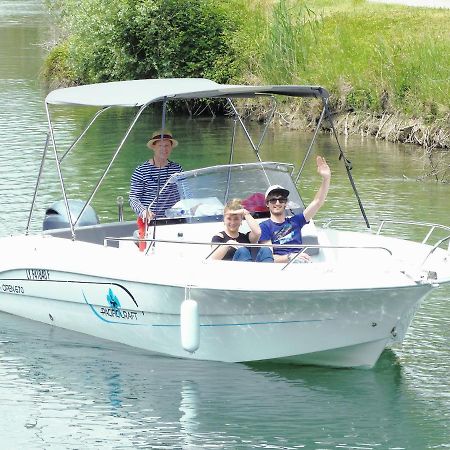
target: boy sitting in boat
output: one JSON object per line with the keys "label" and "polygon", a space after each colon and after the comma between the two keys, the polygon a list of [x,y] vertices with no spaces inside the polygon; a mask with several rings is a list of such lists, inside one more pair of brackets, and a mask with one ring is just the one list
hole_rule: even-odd
{"label": "boy sitting in boat", "polygon": [[[224,209],[224,226],[225,230],[213,236],[212,242],[221,243],[226,243],[230,244],[217,246],[210,258],[220,260],[248,261],[265,262],[273,262],[273,258],[271,249],[267,247],[249,249],[238,244],[244,244],[257,243],[262,231],[258,223],[249,212],[249,211],[242,207],[241,200],[235,199],[228,202]],[[240,227],[244,218],[251,230],[245,234],[238,231]]]}
{"label": "boy sitting in boat", "polygon": [[[320,187],[311,203],[302,212],[291,217],[286,217],[286,207],[290,191],[279,185],[272,185],[267,189],[265,194],[266,204],[270,212],[270,218],[260,224],[261,232],[260,243],[285,244],[289,244],[302,245],[302,240],[301,229],[312,219],[324,203],[330,186],[331,174],[330,168],[323,157],[318,156],[316,160],[317,164],[317,171],[322,178],[322,182]],[[287,263],[294,259],[299,262],[310,262],[310,256],[304,252],[299,254],[300,250],[293,248],[285,247],[273,248],[273,256],[275,262]]]}

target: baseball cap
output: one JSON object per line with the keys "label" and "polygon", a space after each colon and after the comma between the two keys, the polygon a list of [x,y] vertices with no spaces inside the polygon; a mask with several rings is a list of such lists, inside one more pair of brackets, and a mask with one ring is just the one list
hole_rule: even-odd
{"label": "baseball cap", "polygon": [[288,197],[290,192],[288,190],[283,187],[279,185],[273,185],[269,186],[265,193],[265,198],[267,201],[267,198],[271,193],[276,192],[280,192],[283,196],[287,198]]}

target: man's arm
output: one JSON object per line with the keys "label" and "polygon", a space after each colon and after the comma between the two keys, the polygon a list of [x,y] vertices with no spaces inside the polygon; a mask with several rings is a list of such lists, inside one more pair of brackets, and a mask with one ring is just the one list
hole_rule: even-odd
{"label": "man's arm", "polygon": [[331,176],[331,172],[329,167],[324,157],[317,156],[317,169],[318,173],[322,176],[322,182],[320,187],[311,203],[306,207],[303,213],[306,220],[308,222],[312,219],[324,203],[326,199],[330,185]]}
{"label": "man's arm", "polygon": [[287,254],[282,255],[274,254],[273,255],[275,264],[276,263],[285,263],[289,262],[289,259]]}
{"label": "man's arm", "polygon": [[129,203],[131,207],[137,215],[137,216],[141,216],[146,207],[142,204],[140,200],[142,196],[144,184],[142,175],[138,166],[133,173],[131,179],[129,197]]}

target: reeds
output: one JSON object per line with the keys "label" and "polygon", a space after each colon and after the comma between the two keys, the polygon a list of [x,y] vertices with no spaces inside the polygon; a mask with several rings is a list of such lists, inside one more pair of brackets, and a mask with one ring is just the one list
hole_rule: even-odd
{"label": "reeds", "polygon": [[317,37],[320,32],[322,18],[318,15],[303,2],[288,0],[281,0],[273,6],[272,14],[266,25],[265,38],[260,48],[261,62],[261,75],[266,79],[280,84],[289,83],[293,84],[301,82],[301,74],[307,70],[311,56],[311,52],[317,42]]}
{"label": "reeds", "polygon": [[338,2],[315,0],[307,2],[291,0],[253,2],[261,10],[253,17],[261,23],[261,16],[266,18],[265,24],[248,44],[256,50],[248,78],[265,83],[276,84],[293,83],[325,85],[332,92],[334,105],[343,110],[368,111],[379,114],[399,111],[410,117],[419,117],[430,123],[447,115],[450,109],[450,10],[416,8],[368,3],[363,1],[345,0]]}

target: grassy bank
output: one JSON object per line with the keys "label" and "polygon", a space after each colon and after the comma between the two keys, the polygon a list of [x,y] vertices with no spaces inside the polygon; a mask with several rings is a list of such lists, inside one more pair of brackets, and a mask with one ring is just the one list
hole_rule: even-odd
{"label": "grassy bank", "polygon": [[[111,0],[107,8],[101,0],[52,0],[53,11],[58,13],[61,37],[49,56],[45,70],[46,78],[56,84],[86,83],[119,79],[170,76],[204,76],[223,82],[282,84],[312,84],[325,86],[331,92],[331,105],[338,118],[339,129],[345,134],[362,133],[393,141],[411,142],[430,147],[450,148],[450,10],[443,10],[368,3],[361,0],[313,0],[305,2],[297,0],[224,0],[218,9],[214,0]],[[309,110],[298,100],[283,105],[280,120],[293,127],[307,127],[316,121],[318,105]],[[297,121],[294,112],[303,112],[305,121]]]}
{"label": "grassy bank", "polygon": [[[251,69],[264,81],[278,83],[316,83],[325,85],[337,96],[337,100],[349,108],[381,111],[393,107],[413,116],[419,109],[429,121],[449,111],[450,101],[450,10],[405,7],[348,0],[332,1],[314,0],[304,3],[291,0],[281,0],[275,3],[266,26],[256,38],[254,44],[261,56],[256,66]],[[259,7],[267,12],[267,3]]]}
{"label": "grassy bank", "polygon": [[[254,37],[252,44],[258,57],[249,61],[244,78],[248,82],[318,84],[329,88],[333,108],[340,116],[339,127],[342,132],[349,134],[357,132],[395,141],[410,142],[430,147],[450,148],[450,34],[450,10],[405,7],[348,0],[334,1],[314,0],[306,2],[283,0],[276,2],[255,0],[254,4],[261,15],[256,20],[260,25],[251,32]],[[286,114],[289,122],[289,111],[296,107],[290,104]],[[292,126],[303,126],[292,121]]]}

